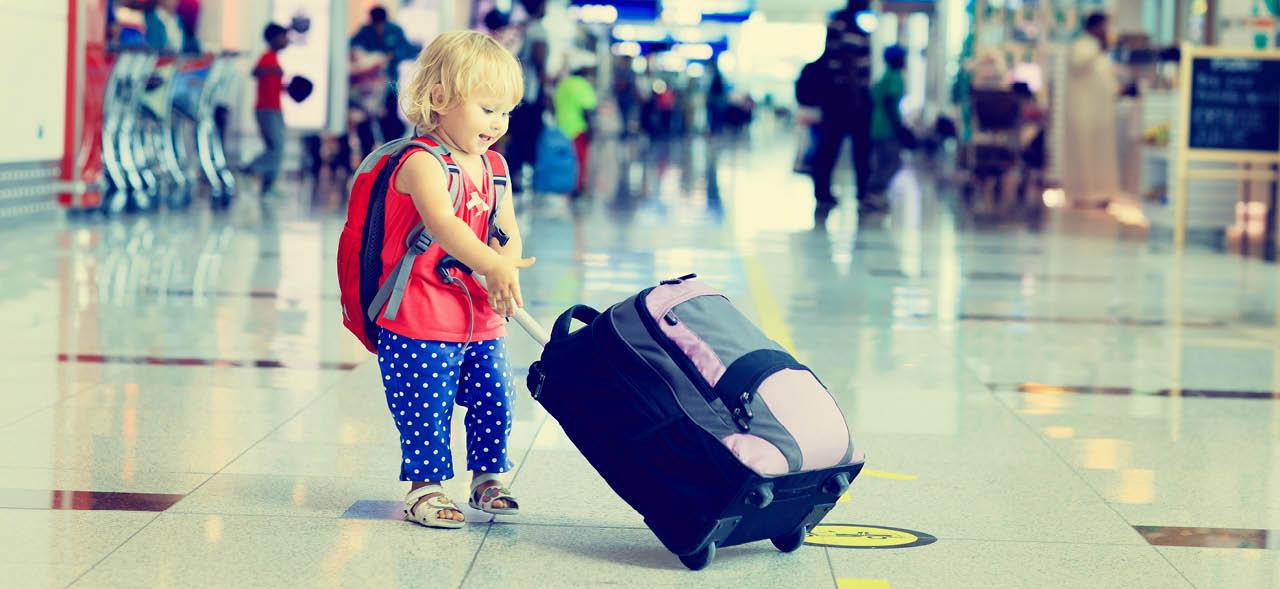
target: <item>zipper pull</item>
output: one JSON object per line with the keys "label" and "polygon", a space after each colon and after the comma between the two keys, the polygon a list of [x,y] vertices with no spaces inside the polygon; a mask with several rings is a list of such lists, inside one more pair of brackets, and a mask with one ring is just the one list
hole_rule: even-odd
{"label": "zipper pull", "polygon": [[674,312],[674,310],[670,310],[663,318],[669,325],[674,326],[679,325],[679,320],[678,316]]}

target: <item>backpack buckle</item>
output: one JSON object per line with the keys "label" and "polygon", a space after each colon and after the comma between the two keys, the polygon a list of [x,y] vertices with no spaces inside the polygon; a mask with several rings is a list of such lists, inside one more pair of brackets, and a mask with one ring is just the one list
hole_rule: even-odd
{"label": "backpack buckle", "polygon": [[505,247],[509,241],[510,237],[496,222],[491,222],[489,230],[489,238],[497,240],[500,247]]}
{"label": "backpack buckle", "polygon": [[410,234],[406,240],[406,246],[415,253],[420,255],[426,252],[430,247],[434,240],[427,232],[424,227],[419,227],[416,232]]}

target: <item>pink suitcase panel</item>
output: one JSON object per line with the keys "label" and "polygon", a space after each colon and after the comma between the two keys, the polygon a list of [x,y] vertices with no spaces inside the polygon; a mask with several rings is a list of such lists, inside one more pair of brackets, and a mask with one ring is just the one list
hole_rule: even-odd
{"label": "pink suitcase panel", "polygon": [[803,458],[801,471],[824,469],[839,464],[846,455],[851,441],[843,414],[828,392],[811,372],[803,370],[786,369],[778,372],[767,378],[759,387],[758,396],[768,407],[776,418],[791,434],[800,448]]}
{"label": "pink suitcase panel", "polygon": [[[726,447],[744,464],[763,475],[774,476],[795,471],[819,470],[840,464],[848,454],[851,442],[843,415],[825,387],[807,370],[785,369],[768,376],[757,386],[755,404],[765,405],[788,436],[794,439],[792,467],[788,465],[786,452],[775,443],[750,431],[734,433],[720,438]],[[722,293],[699,281],[665,282],[648,293],[644,306],[662,333],[692,365],[707,387],[715,388],[727,371],[726,361],[712,344],[677,314],[677,307],[701,297],[719,297],[725,306],[712,305],[723,320],[732,305]],[[713,321],[711,329],[724,332],[723,323]],[[799,453],[798,468],[794,456],[797,449]],[[707,321],[701,321],[701,328],[708,328]]]}

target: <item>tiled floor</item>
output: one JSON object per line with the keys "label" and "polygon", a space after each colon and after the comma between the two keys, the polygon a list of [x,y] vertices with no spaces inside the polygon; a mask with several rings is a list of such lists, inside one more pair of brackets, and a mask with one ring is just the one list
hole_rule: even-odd
{"label": "tiled floor", "polygon": [[[6,586],[138,586],[703,587],[1280,587],[1280,273],[1271,265],[1196,248],[1180,258],[1100,214],[1057,211],[1033,223],[978,224],[953,212],[948,194],[920,172],[899,176],[889,216],[859,221],[843,206],[821,232],[812,228],[810,184],[792,173],[787,143],[762,135],[755,142],[601,146],[592,199],[577,208],[550,197],[521,204],[529,251],[540,261],[522,277],[528,308],[545,322],[573,302],[605,306],[663,278],[694,272],[729,293],[772,337],[790,346],[833,387],[869,467],[826,522],[902,528],[936,536],[937,542],[908,548],[865,550],[809,546],[785,555],[764,544],[725,549],[707,571],[687,573],[601,480],[536,403],[524,395],[515,408],[513,488],[523,500],[522,516],[492,524],[473,511],[465,531],[426,530],[398,520],[398,444],[372,358],[341,328],[333,265],[343,206],[332,192],[304,186],[284,200],[263,202],[247,194],[225,215],[201,211],[109,220],[41,220],[5,229],[0,251],[0,354],[0,575]],[[534,344],[517,331],[509,340],[518,371],[537,356]]]}

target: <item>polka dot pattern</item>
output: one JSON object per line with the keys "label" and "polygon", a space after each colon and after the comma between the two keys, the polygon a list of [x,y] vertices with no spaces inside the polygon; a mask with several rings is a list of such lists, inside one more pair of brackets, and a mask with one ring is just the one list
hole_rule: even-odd
{"label": "polka dot pattern", "polygon": [[[507,444],[511,431],[510,392],[514,390],[504,340],[498,339],[472,343],[464,357],[462,343],[424,341],[411,339],[383,329],[380,337],[379,359],[388,405],[400,433],[402,457],[400,480],[405,481],[438,481],[451,479],[454,475],[449,444],[452,413],[455,404],[466,409],[467,470],[495,473],[509,471],[512,466],[507,455]],[[420,357],[402,358],[397,351],[412,348],[434,350]]]}

